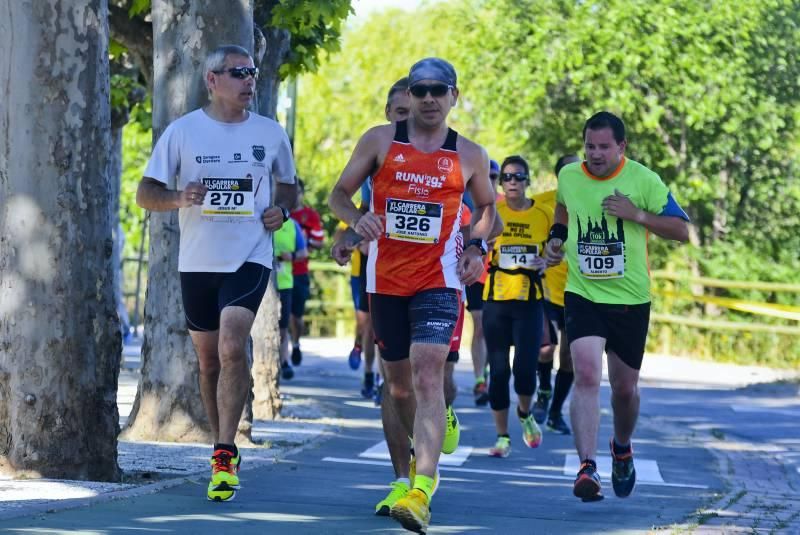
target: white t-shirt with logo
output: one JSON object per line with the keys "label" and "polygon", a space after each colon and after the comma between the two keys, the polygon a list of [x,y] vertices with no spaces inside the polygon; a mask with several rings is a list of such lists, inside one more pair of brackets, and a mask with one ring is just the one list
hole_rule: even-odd
{"label": "white t-shirt with logo", "polygon": [[272,177],[280,183],[295,184],[295,170],[290,143],[284,129],[274,120],[252,113],[241,123],[223,123],[210,118],[201,108],[176,120],[166,128],[154,148],[144,175],[168,185],[171,177],[177,176],[177,189],[182,190],[191,182],[202,182],[209,188],[202,205],[179,209],[180,240],[179,255],[179,272],[235,272],[244,262],[255,262],[271,268],[273,260],[272,235],[263,226],[261,215],[272,203]]}

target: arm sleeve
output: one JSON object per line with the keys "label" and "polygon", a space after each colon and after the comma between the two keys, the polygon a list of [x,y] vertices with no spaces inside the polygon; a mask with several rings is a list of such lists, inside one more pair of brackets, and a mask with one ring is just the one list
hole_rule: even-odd
{"label": "arm sleeve", "polygon": [[167,127],[159,138],[154,147],[143,176],[154,179],[165,184],[169,183],[170,179],[178,173],[180,162],[178,135],[173,123]]}
{"label": "arm sleeve", "polygon": [[295,234],[296,236],[295,251],[299,251],[307,248],[306,243],[303,231],[298,222],[292,219],[294,223],[296,232]]}
{"label": "arm sleeve", "polygon": [[663,216],[667,216],[678,217],[690,223],[690,219],[686,213],[674,198],[670,192],[668,192],[667,200],[666,204],[663,208],[659,215]]}
{"label": "arm sleeve", "polygon": [[652,213],[663,216],[667,216],[678,217],[688,222],[690,218],[675,200],[668,188],[657,174],[653,173],[651,179],[648,190],[645,209]]}

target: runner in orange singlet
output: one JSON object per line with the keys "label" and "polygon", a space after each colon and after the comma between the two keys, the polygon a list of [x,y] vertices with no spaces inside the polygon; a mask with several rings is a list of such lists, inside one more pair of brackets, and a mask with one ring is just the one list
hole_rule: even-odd
{"label": "runner in orange singlet", "polygon": [[[389,513],[408,530],[424,533],[430,520],[430,497],[445,432],[443,374],[452,334],[458,317],[463,285],[475,282],[483,272],[483,259],[496,212],[488,176],[489,162],[485,149],[447,127],[446,117],[459,96],[454,67],[440,58],[426,58],[416,63],[409,72],[411,115],[407,121],[371,128],[360,140],[328,201],[334,213],[371,244],[367,272],[371,314],[386,373],[386,383],[407,433],[415,438],[416,470],[412,491],[396,502]],[[459,234],[462,197],[468,187],[475,205],[470,241],[465,245]],[[373,191],[369,212],[362,214],[350,199],[368,176],[373,176]]]}

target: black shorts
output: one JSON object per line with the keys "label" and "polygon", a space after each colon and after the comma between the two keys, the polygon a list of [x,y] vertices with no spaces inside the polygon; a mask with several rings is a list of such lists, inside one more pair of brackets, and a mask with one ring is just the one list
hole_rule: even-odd
{"label": "black shorts", "polygon": [[287,329],[289,326],[289,320],[291,312],[293,288],[288,288],[283,290],[279,290],[279,294],[281,306],[281,311],[278,324],[280,329]]}
{"label": "black shorts", "polygon": [[466,287],[465,291],[466,297],[466,307],[469,312],[483,310],[483,301],[484,283],[476,282]]}
{"label": "black shorts", "polygon": [[219,330],[221,311],[228,306],[238,306],[246,308],[257,314],[270,278],[270,269],[258,263],[246,262],[234,273],[200,272],[181,272],[180,277],[184,310],[188,329],[194,331],[208,332]]}
{"label": "black shorts", "polygon": [[565,295],[565,309],[566,331],[569,342],[588,336],[597,336],[606,339],[606,350],[616,352],[620,359],[633,369],[640,370],[644,354],[649,325],[650,303],[631,305],[605,304],[596,303],[568,291]]}
{"label": "black shorts", "polygon": [[544,301],[544,308],[545,316],[549,328],[550,342],[548,345],[557,345],[559,342],[559,331],[565,330],[564,311],[564,307],[559,305],[554,304],[548,301]]}
{"label": "black shorts", "polygon": [[309,274],[293,275],[293,283],[291,305],[291,314],[296,317],[302,317],[305,312],[305,305],[310,296],[310,278]]}
{"label": "black shorts", "polygon": [[412,296],[398,296],[378,294],[370,294],[370,310],[375,337],[383,359],[389,361],[400,361],[409,357],[411,343],[421,343],[449,345],[458,319],[461,305],[459,291],[448,288],[438,288],[424,291]]}

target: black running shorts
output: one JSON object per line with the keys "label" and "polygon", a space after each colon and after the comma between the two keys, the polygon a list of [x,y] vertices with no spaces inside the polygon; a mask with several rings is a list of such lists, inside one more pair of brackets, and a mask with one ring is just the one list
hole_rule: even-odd
{"label": "black running shorts", "polygon": [[459,291],[448,288],[438,288],[424,291],[412,296],[398,296],[379,294],[370,294],[370,310],[376,341],[383,359],[389,361],[400,361],[409,357],[411,343],[420,343],[450,345],[461,307]]}
{"label": "black running shorts", "polygon": [[595,303],[575,293],[567,292],[565,296],[565,317],[567,337],[570,343],[587,336],[597,336],[606,339],[606,350],[614,352],[624,362],[633,369],[640,370],[643,359],[649,325],[650,303],[631,305],[605,304]]}
{"label": "black running shorts", "polygon": [[545,317],[548,327],[549,339],[549,343],[545,344],[543,338],[543,345],[557,345],[559,342],[559,331],[565,329],[564,312],[564,307],[559,305],[554,304],[548,301],[544,301],[544,307]]}
{"label": "black running shorts", "polygon": [[483,310],[483,299],[484,283],[478,282],[473,283],[473,284],[466,286],[465,290],[466,298],[466,307],[469,312]]}
{"label": "black running shorts", "polygon": [[202,332],[215,331],[219,329],[221,311],[228,306],[237,306],[247,308],[256,315],[270,279],[270,269],[258,263],[246,262],[234,273],[200,272],[180,272],[183,305],[188,329]]}

